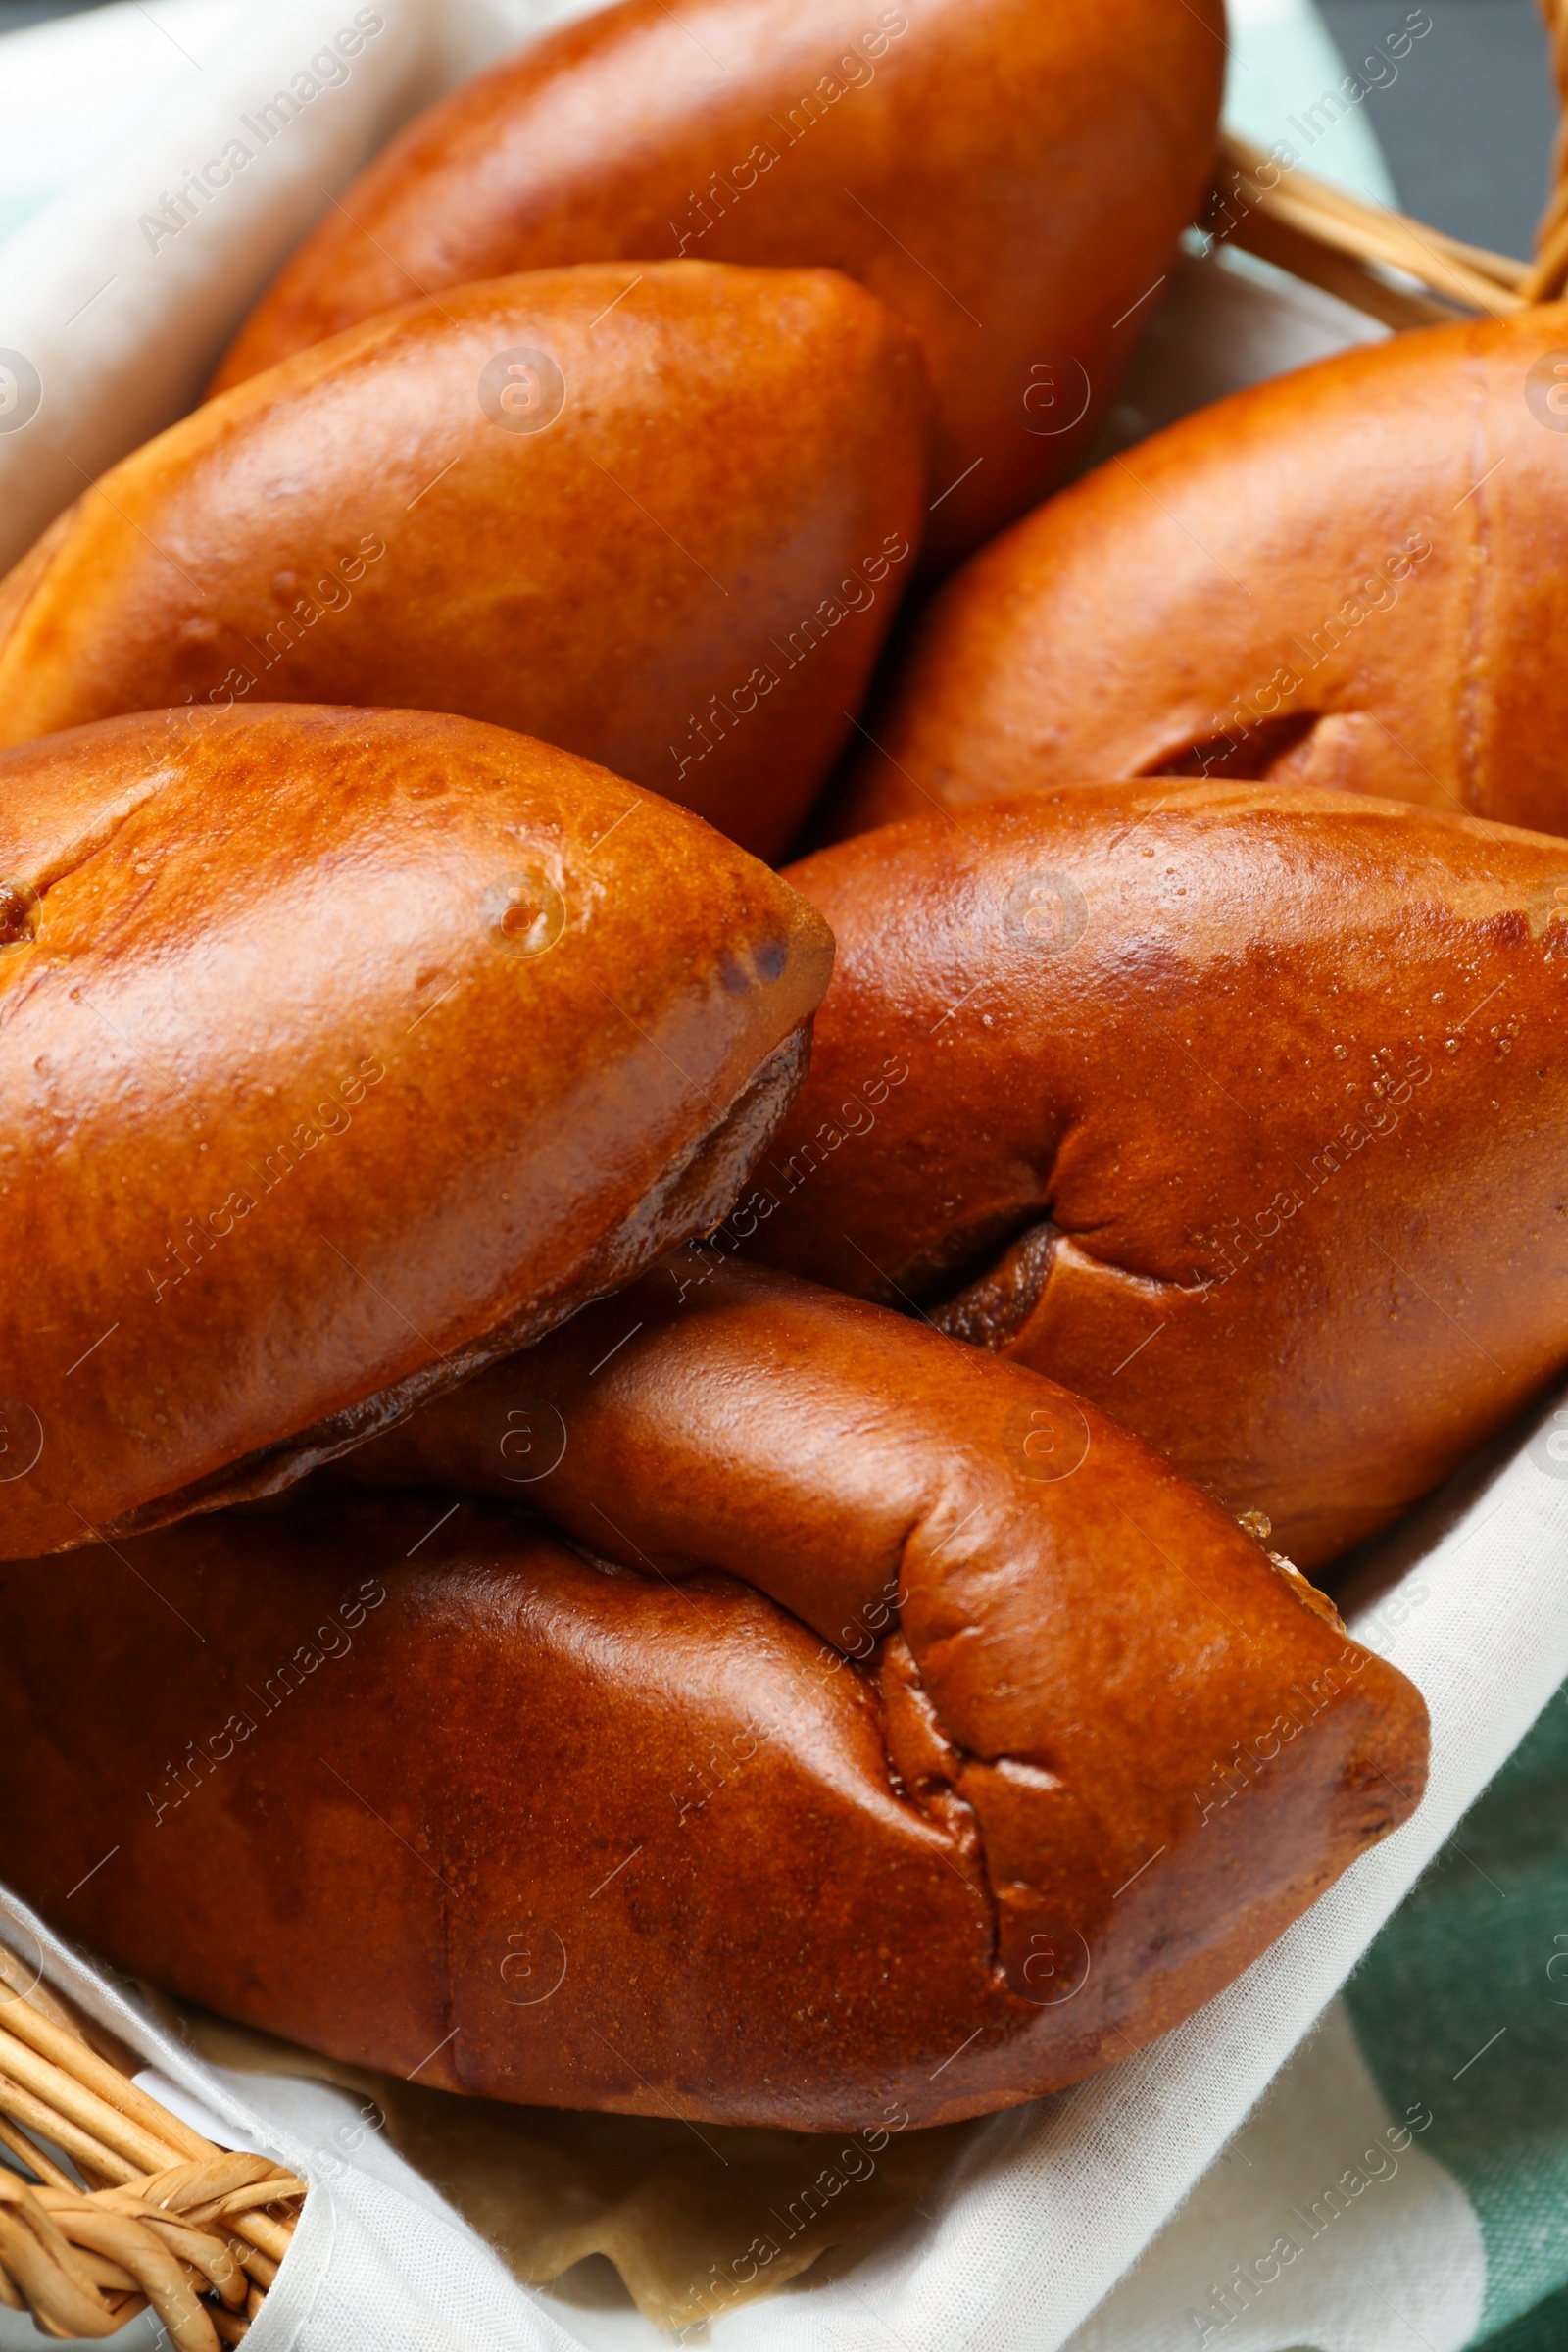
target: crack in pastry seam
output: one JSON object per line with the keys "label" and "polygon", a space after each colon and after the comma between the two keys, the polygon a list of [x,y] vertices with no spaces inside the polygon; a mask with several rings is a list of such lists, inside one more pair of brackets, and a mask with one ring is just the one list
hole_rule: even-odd
{"label": "crack in pastry seam", "polygon": [[[174,771],[166,771],[127,801],[122,803],[61,851],[55,860],[32,874],[16,869],[9,879],[23,884],[41,907],[59,885],[84,872],[111,845],[139,812],[174,779]],[[14,1021],[58,965],[19,954],[11,961],[0,956],[0,1030]],[[26,939],[6,943],[11,949],[23,951],[38,944],[36,933]]]}
{"label": "crack in pastry seam", "polygon": [[[956,1853],[948,1855],[950,1866],[983,1905],[987,1927],[986,1969],[995,1988],[1012,1991],[1001,1956],[1001,1903],[991,1871],[984,1826],[976,1809],[954,1781],[934,1771],[923,1777],[939,1783],[953,1801],[962,1806],[974,1828],[973,1866],[981,1883],[975,1885]],[[958,1761],[958,1771],[970,1765],[996,1769],[1009,1762],[1044,1770],[1030,1759],[1003,1755],[987,1758],[952,1737],[925,1680],[918,1658],[906,1632],[904,1636],[917,1684],[947,1747]],[[928,1819],[933,1817],[913,1787],[907,1784],[909,1799]],[[891,1774],[898,1770],[884,1740]],[[880,1687],[876,1692],[881,1706]]]}
{"label": "crack in pastry seam", "polygon": [[1058,1228],[1062,1240],[1068,1242],[1097,1270],[1151,1289],[1198,1298],[1202,1297],[1211,1286],[1207,1281],[1189,1283],[1178,1277],[1144,1271],[1122,1264],[1112,1258],[1102,1255],[1086,1245],[1081,1234]]}
{"label": "crack in pastry seam", "polygon": [[159,797],[182,772],[172,766],[161,771],[144,785],[125,795],[60,851],[54,860],[29,875],[18,867],[15,878],[24,881],[42,904],[58,885],[79,874],[101,856],[142,809]]}
{"label": "crack in pastry seam", "polygon": [[[907,1652],[914,1681],[944,1745],[956,1760],[959,1775],[968,1766],[997,1770],[1007,1764],[1049,1773],[1069,1795],[1071,1790],[1053,1766],[1006,1753],[987,1757],[954,1735],[928,1683],[924,1666],[906,1625],[902,1610],[893,1620]],[[963,1805],[975,1827],[974,1855],[982,1886],[973,1889],[985,1905],[989,1936],[988,1967],[993,1983],[1006,1987],[1007,1982],[1001,1958],[1001,1904],[991,1873],[985,1831],[979,1813],[953,1778],[934,1772],[925,1777],[940,1782],[955,1801]],[[942,1496],[922,1509],[898,1542],[898,1574],[892,1590],[907,1593],[910,1588],[910,1551],[919,1540],[929,1542],[932,1518],[946,1497]],[[975,1634],[984,1631],[971,1617],[960,1631]],[[884,1731],[884,1746],[891,1769],[895,1768]],[[879,1709],[885,1709],[878,1675],[877,1690]],[[926,1810],[911,1788],[911,1801]]]}
{"label": "crack in pastry seam", "polygon": [[[907,1801],[934,1827],[942,1831],[949,1844],[943,1857],[969,1893],[978,1899],[984,1915],[986,1939],[985,1962],[987,1973],[994,1984],[1005,1984],[1001,1962],[1001,1908],[990,1871],[983,1828],[972,1804],[951,1781],[941,1780],[941,1785],[953,1802],[962,1807],[973,1826],[974,1841],[972,1852],[974,1877],[966,1866],[971,1859],[945,1824],[924,1803],[914,1788],[902,1782],[891,1754],[884,1745],[890,1776],[898,1776],[907,1791]],[[963,1762],[984,1762],[949,1741]]]}
{"label": "crack in pastry seam", "polygon": [[1207,1281],[1188,1283],[1177,1277],[1141,1271],[1097,1253],[1085,1241],[1083,1233],[1062,1228],[1050,1212],[1011,1243],[988,1269],[947,1298],[934,1301],[923,1310],[923,1319],[950,1336],[961,1336],[952,1328],[956,1323],[978,1324],[987,1293],[998,1295],[999,1310],[1009,1280],[1009,1263],[1050,1229],[1053,1246],[1043,1273],[1031,1292],[1022,1293],[1011,1305],[1006,1329],[975,1343],[997,1352],[1005,1348],[1037,1314],[1056,1270],[1054,1243],[1069,1243],[1091,1269],[1156,1293],[1200,1301],[1212,1285]]}

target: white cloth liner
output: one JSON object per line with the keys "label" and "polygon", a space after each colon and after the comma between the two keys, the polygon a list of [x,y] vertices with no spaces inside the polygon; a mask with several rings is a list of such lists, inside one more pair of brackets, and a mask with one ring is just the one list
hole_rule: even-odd
{"label": "white cloth liner", "polygon": [[[41,384],[41,404],[24,429],[0,429],[0,569],[7,568],[93,476],[187,411],[253,302],[324,206],[408,116],[530,27],[584,12],[580,0],[268,0],[234,15],[233,0],[218,0],[221,17],[206,30],[190,0],[165,14],[130,0],[109,18],[149,20],[159,38],[126,51],[122,24],[112,35],[127,70],[133,54],[152,100],[137,117],[133,74],[124,105],[132,125],[100,164],[18,227],[0,249],[0,352],[21,352]],[[73,92],[79,70],[91,90],[96,16],[10,37],[24,47],[17,110],[35,109],[56,91],[58,152],[70,152]],[[234,174],[173,235],[160,235],[155,216],[211,158]],[[256,112],[302,74],[325,84],[265,141]],[[112,95],[100,84],[87,121],[109,120]],[[238,169],[223,151],[235,139],[253,152]]]}
{"label": "white cloth liner", "polygon": [[[1360,2048],[1347,2006],[1336,1999],[1311,2037],[1275,2079],[1263,2100],[1137,2264],[1072,2338],[1065,2352],[1282,2352],[1308,2345],[1321,2352],[1461,2352],[1483,2320],[1488,2262],[1480,2221],[1464,2189],[1400,2116],[1390,2115]],[[1263,2290],[1227,2320],[1213,2290],[1275,2248],[1281,2231],[1295,2231],[1299,2257],[1263,2267]],[[1319,2226],[1310,2209],[1348,2165],[1358,2167],[1366,2188],[1347,2210]]]}
{"label": "white cloth liner", "polygon": [[[760,2352],[1056,2352],[1188,2194],[1331,1999],[1362,1950],[1568,1672],[1568,1611],[1562,1588],[1568,1483],[1535,1461],[1518,1431],[1381,1546],[1361,1585],[1389,1587],[1355,1620],[1424,1690],[1435,1732],[1433,1786],[1413,1822],[1358,1865],[1236,1984],[1162,2043],[1072,2093],[998,2118],[976,2138],[922,2216],[869,2256],[715,2321],[698,2339]],[[24,353],[42,380],[42,406],[25,429],[0,433],[0,565],[14,559],[87,477],[180,414],[254,297],[321,205],[410,111],[529,26],[583,11],[569,0],[376,0],[382,24],[355,57],[348,78],[323,91],[178,235],[151,249],[138,218],[354,18],[352,0],[272,0],[202,34],[196,0],[136,10],[192,53],[92,172],[32,215],[0,248],[0,348]],[[357,2132],[353,2102],[321,2085],[220,2074],[196,2062],[15,1903],[0,1901],[24,1942],[34,1936],[53,1976],[244,2137],[263,2137],[314,2182],[298,2237],[249,2341],[258,2352],[456,2352],[657,2344],[655,2330],[626,2307],[519,2288],[478,2239],[390,2149]],[[1191,264],[1147,347],[1137,404],[1163,416],[1248,374],[1273,371],[1370,330],[1313,291]],[[1304,7],[1254,0],[1273,114],[1296,70],[1306,102],[1325,81],[1321,32]],[[11,38],[86,43],[100,18]],[[30,2326],[0,2312],[0,2347],[40,2343]],[[1215,318],[1233,318],[1237,340],[1215,381]],[[1234,81],[1243,125],[1269,136],[1238,74]],[[71,118],[70,73],[60,73],[56,99],[63,137]],[[1311,2314],[1295,2310],[1293,2342],[1311,2340]],[[0,45],[0,138],[4,135],[6,43]]]}

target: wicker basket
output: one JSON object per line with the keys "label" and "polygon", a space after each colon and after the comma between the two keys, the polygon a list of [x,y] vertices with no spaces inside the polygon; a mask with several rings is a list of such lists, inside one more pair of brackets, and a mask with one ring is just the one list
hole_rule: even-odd
{"label": "wicker basket", "polygon": [[242,2340],[273,2280],[298,2220],[307,2185],[265,2155],[222,2151],[166,2110],[89,2041],[80,2025],[12,1953],[0,1945],[0,2141],[33,2178],[0,2165],[0,2305],[28,2312],[46,2335],[96,2338],[112,2335],[150,2304],[179,2352],[212,2352]]}
{"label": "wicker basket", "polygon": [[[242,2340],[260,2310],[299,2220],[308,2185],[263,2155],[221,2151],[142,2091],[7,1948],[0,1946],[0,2143],[32,2176],[29,2180],[0,2160],[0,2305],[27,2313],[54,2337],[107,2338],[151,2305],[179,2352],[212,2352]],[[1568,119],[1558,143],[1556,191],[1542,221],[1535,265],[1490,253],[1271,161],[1264,151],[1230,132],[1221,137],[1217,174],[1201,226],[1399,329],[1444,321],[1472,311],[1495,317],[1561,296],[1568,281]],[[1568,115],[1568,0],[1541,0],[1554,46],[1558,86]]]}

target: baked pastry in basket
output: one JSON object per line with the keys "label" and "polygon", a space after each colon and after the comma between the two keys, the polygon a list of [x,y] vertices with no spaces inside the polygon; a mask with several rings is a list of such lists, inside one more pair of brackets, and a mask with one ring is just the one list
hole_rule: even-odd
{"label": "baked pastry in basket", "polygon": [[1351,789],[1555,833],[1568,832],[1568,706],[1561,654],[1568,618],[1568,306],[1559,301],[1495,318],[1399,335],[1258,384],[1187,417],[1085,477],[984,550],[942,593],[922,621],[831,823],[841,831],[1091,777],[1171,774]]}
{"label": "baked pastry in basket", "polygon": [[915,338],[879,304],[830,270],[762,271],[690,263],[540,271],[452,293],[373,321],[198,411],[118,465],[60,517],[0,589],[0,742],[14,743],[118,712],[192,701],[219,710],[276,700],[443,710],[527,731],[694,808],[760,855],[782,853],[843,744],[920,540],[929,394]]}
{"label": "baked pastry in basket", "polygon": [[909,6],[847,6],[844,0],[700,0],[671,11],[659,0],[623,0],[503,60],[410,124],[345,194],[282,271],[219,371],[220,389],[389,305],[507,271],[593,260],[656,263],[681,256],[782,267],[824,265],[856,276],[918,332],[939,396],[929,477],[929,561],[939,568],[983,540],[1065,474],[1096,425],[1204,188],[1212,158],[1226,49],[1220,0],[1098,0],[1093,8],[1043,7],[1038,0],[910,0]]}
{"label": "baked pastry in basket", "polygon": [[1004,2106],[1093,2074],[1180,2021],[1232,1978],[1418,1800],[1426,1767],[1426,1713],[1402,1675],[1348,1638],[1328,1602],[1139,1441],[1046,1381],[869,1305],[692,1250],[341,1465],[356,1478],[426,1489],[198,1517],[123,1547],[135,1574],[106,1576],[102,1554],[0,1568],[0,1722],[30,1799],[0,1821],[0,1874],[113,1956],[185,1995],[334,2053],[490,2097],[808,2129],[937,2122]]}
{"label": "baked pastry in basket", "polygon": [[0,1425],[0,1552],[49,1551],[277,1486],[634,1275],[665,1247],[722,1216],[800,1079],[832,947],[821,918],[767,869],[684,811],[574,758],[493,727],[420,713],[270,707],[250,713],[157,713],[100,723],[0,758],[0,1196],[9,1234]]}
{"label": "baked pastry in basket", "polygon": [[868,832],[789,869],[837,937],[836,974],[817,1019],[810,1078],[746,1191],[730,1232],[771,1262],[926,1315],[942,1329],[1046,1372],[1136,1430],[1236,1511],[1261,1510],[1281,1550],[1308,1568],[1390,1524],[1568,1363],[1568,1203],[1560,1164],[1568,1104],[1568,843],[1353,794],[1152,778],[1125,786],[1073,787]]}

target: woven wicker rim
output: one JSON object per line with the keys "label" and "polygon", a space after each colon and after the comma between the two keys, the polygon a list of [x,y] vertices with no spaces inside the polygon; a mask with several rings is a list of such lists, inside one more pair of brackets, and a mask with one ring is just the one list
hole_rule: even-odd
{"label": "woven wicker rim", "polygon": [[[106,2338],[151,2305],[179,2352],[210,2352],[242,2341],[278,2271],[299,2218],[307,2184],[267,2156],[222,2150],[176,2118],[90,2045],[75,2021],[11,1951],[0,1945],[0,2142],[34,2176],[30,2181],[0,2165],[0,2305],[28,2313],[46,2335]],[[70,2162],[70,2174],[39,2140]]]}

